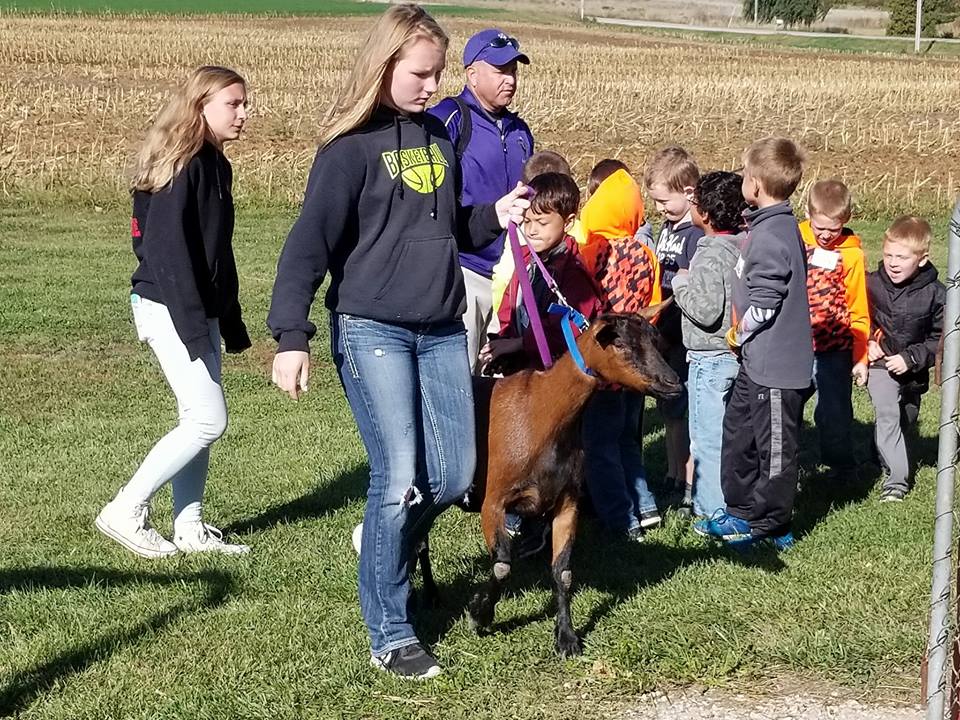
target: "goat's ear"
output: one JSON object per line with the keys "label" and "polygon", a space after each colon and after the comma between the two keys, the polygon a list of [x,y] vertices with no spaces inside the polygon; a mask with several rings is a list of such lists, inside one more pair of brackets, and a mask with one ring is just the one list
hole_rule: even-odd
{"label": "goat's ear", "polygon": [[612,323],[604,322],[595,335],[596,342],[604,349],[606,349],[617,340],[620,336],[616,328]]}
{"label": "goat's ear", "polygon": [[645,319],[652,324],[655,324],[661,312],[665,310],[673,301],[672,295],[670,298],[656,305],[649,306],[640,310],[637,314]]}

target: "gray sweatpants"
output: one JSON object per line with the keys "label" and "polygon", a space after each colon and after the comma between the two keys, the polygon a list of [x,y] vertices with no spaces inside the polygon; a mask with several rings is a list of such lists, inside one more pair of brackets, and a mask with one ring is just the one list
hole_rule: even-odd
{"label": "gray sweatpants", "polygon": [[466,310],[463,316],[463,320],[466,330],[468,358],[472,374],[478,374],[479,370],[477,363],[479,352],[486,343],[488,334],[496,334],[499,330],[499,320],[493,311],[492,280],[466,268],[462,268],[466,293]]}
{"label": "gray sweatpants", "polygon": [[905,434],[915,429],[918,419],[921,400],[921,393],[905,389],[887,370],[882,368],[870,368],[869,373],[868,389],[875,412],[875,443],[888,476],[884,483],[884,488],[901,490],[905,492],[909,489],[910,475],[910,464]]}

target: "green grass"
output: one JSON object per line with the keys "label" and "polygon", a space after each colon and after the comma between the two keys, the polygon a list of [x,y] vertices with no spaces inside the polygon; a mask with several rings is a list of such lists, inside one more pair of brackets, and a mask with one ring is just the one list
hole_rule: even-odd
{"label": "green grass", "polygon": [[[213,452],[206,517],[255,549],[245,558],[180,558],[152,563],[133,557],[95,532],[91,520],[176,417],[173,402],[150,352],[136,343],[125,292],[132,265],[125,212],[9,206],[0,210],[0,621],[0,712],[35,718],[147,717],[152,718],[598,718],[642,690],[664,684],[700,682],[741,688],[770,675],[799,675],[862,687],[915,686],[925,634],[931,538],[934,471],[924,466],[916,489],[901,506],[880,506],[870,466],[862,482],[827,487],[815,463],[812,432],[806,435],[797,523],[802,539],[790,554],[746,565],[701,542],[684,524],[672,519],[642,546],[611,543],[586,521],[575,552],[574,624],[585,635],[586,655],[564,662],[553,654],[549,586],[542,566],[519,568],[513,590],[498,607],[496,633],[479,639],[466,625],[462,608],[487,571],[477,517],[453,510],[442,517],[432,539],[444,607],[419,618],[420,635],[434,645],[448,672],[435,682],[405,685],[367,668],[367,640],[359,614],[350,530],[362,515],[366,470],[364,453],[330,362],[325,330],[314,344],[315,366],[311,392],[294,404],[269,385],[267,368],[273,348],[263,325],[277,256],[293,211],[240,209],[236,238],[243,302],[256,347],[226,360],[224,380],[232,424]],[[933,461],[938,398],[931,392],[922,409],[923,458]],[[662,431],[653,413],[646,451],[652,476],[663,474]],[[858,454],[865,452],[871,414],[864,392],[856,391]],[[157,525],[169,532],[169,492],[163,490],[154,503]],[[879,224],[860,226],[876,258]],[[325,313],[318,305],[313,315],[323,329]]]}
{"label": "green grass", "polygon": [[[255,14],[312,16],[375,15],[382,13],[389,4],[380,2],[361,2],[357,0],[225,0],[206,0],[199,2],[188,0],[3,0],[0,4],[0,12],[39,14],[159,14],[182,15],[215,14]],[[489,10],[454,4],[439,4],[430,6],[431,12],[449,15],[485,16],[490,14]]]}

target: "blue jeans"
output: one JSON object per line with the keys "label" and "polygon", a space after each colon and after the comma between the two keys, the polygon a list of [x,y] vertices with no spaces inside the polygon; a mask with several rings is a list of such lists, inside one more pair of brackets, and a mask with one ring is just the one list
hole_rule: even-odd
{"label": "blue jeans", "polygon": [[598,390],[594,393],[583,412],[582,429],[586,483],[594,509],[603,524],[613,531],[628,531],[640,526],[639,513],[657,510],[655,498],[648,488],[641,447],[638,441],[638,429],[642,419],[644,395],[629,391]]}
{"label": "blue jeans", "polygon": [[691,455],[694,462],[694,481],[693,504],[694,511],[698,516],[709,517],[717,510],[726,508],[720,480],[720,470],[722,443],[722,430],[725,407],[739,369],[739,364],[734,354],[690,351],[688,355],[690,364],[687,384],[689,397],[689,430]]}
{"label": "blue jeans", "polygon": [[370,482],[363,524],[362,549],[359,564],[359,591],[362,614],[369,633],[373,655],[381,655],[418,641],[407,614],[410,554],[442,510],[463,497],[472,484],[476,461],[474,406],[464,327],[461,321],[422,325],[390,324],[344,314],[331,313],[331,334],[333,358],[369,458]]}
{"label": "blue jeans", "polygon": [[814,418],[819,437],[822,463],[835,468],[849,468],[855,465],[852,440],[853,409],[852,404],[852,351],[846,350],[815,353],[814,378],[817,396]]}

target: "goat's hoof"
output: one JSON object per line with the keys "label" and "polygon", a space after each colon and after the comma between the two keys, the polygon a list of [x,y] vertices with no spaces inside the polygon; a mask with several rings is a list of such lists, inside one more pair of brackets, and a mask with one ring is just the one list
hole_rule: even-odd
{"label": "goat's hoof", "polygon": [[467,614],[470,625],[478,634],[484,634],[489,632],[493,624],[494,612],[494,607],[488,596],[481,593],[474,596],[468,606]]}
{"label": "goat's hoof", "polygon": [[561,657],[566,658],[582,655],[583,650],[582,643],[575,633],[568,631],[559,631],[556,633],[555,644],[556,650]]}

